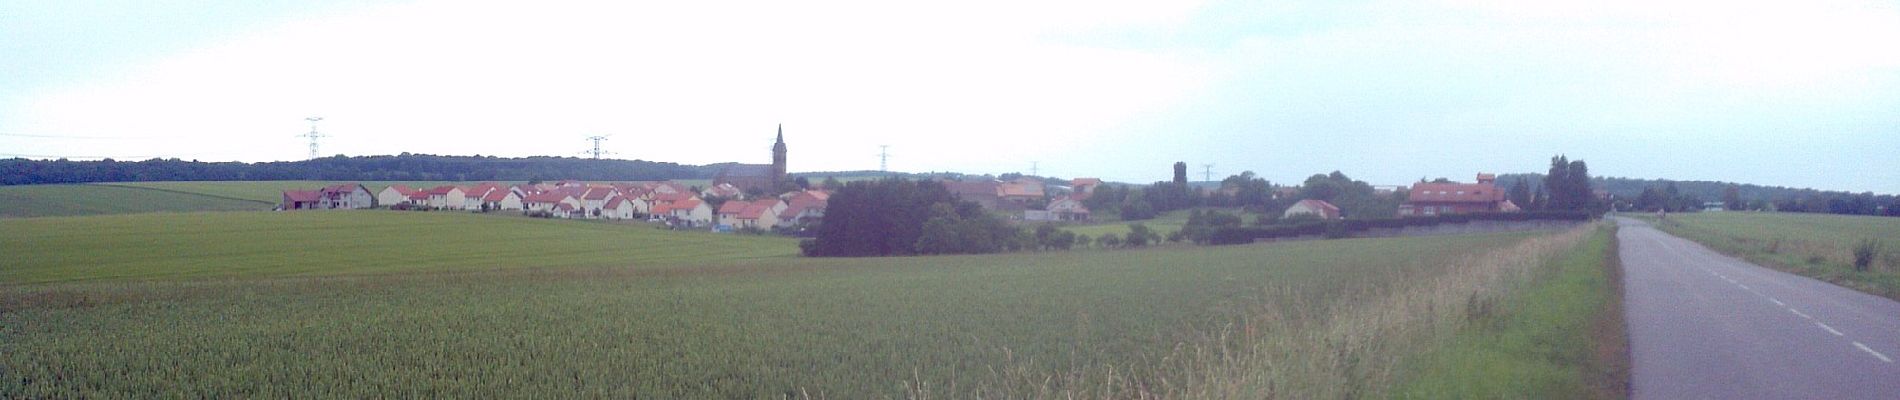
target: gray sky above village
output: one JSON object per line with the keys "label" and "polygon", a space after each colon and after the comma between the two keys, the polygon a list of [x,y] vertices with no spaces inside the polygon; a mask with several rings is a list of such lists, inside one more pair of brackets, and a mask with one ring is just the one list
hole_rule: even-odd
{"label": "gray sky above village", "polygon": [[767,162],[774,128],[783,122],[793,171],[877,169],[879,144],[890,145],[892,170],[1027,173],[1035,161],[1044,175],[1144,182],[1167,179],[1173,161],[1187,161],[1197,181],[1207,163],[1218,177],[1250,170],[1282,184],[1334,169],[1376,184],[1405,184],[1426,176],[1468,180],[1477,172],[1540,172],[1554,153],[1587,160],[1595,175],[1725,181],[1900,194],[1900,4],[1889,1],[1227,1],[711,2],[310,2],[101,0],[0,2],[0,155],[266,161],[305,158],[305,116],[322,116],[323,154],[581,155],[587,136],[612,134],[604,146],[617,157],[686,163]]}

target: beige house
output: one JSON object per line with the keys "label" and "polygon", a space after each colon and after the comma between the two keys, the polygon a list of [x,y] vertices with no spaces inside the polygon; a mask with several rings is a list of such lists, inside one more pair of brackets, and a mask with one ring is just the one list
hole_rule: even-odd
{"label": "beige house", "polygon": [[446,209],[463,209],[463,204],[466,197],[464,190],[458,187],[445,185],[430,189],[424,192],[427,196],[426,205],[430,207]]}
{"label": "beige house", "polygon": [[512,191],[500,189],[495,189],[488,192],[485,196],[480,199],[480,203],[472,209],[479,210],[485,204],[490,211],[507,210],[522,210],[524,205],[521,197]]}
{"label": "beige house", "polygon": [[599,211],[599,218],[619,220],[634,219],[635,208],[632,202],[625,197],[615,196],[606,202]]}
{"label": "beige house", "polygon": [[698,198],[687,199],[669,204],[661,205],[654,207],[656,214],[661,214],[692,226],[709,226],[713,221],[713,209]]}
{"label": "beige house", "polygon": [[367,188],[360,184],[340,184],[323,188],[318,191],[321,196],[319,203],[319,208],[332,209],[356,209],[369,208],[375,205],[376,197]]}
{"label": "beige house", "polygon": [[377,193],[376,198],[378,206],[389,206],[408,202],[410,196],[419,191],[404,185],[398,184],[389,186]]}
{"label": "beige house", "polygon": [[[523,201],[525,209],[531,211],[539,211],[560,213],[564,213],[568,210],[575,210],[580,209],[580,202],[572,196],[563,193],[555,192],[549,192],[530,196]],[[566,204],[566,210],[559,210],[561,204]]]}

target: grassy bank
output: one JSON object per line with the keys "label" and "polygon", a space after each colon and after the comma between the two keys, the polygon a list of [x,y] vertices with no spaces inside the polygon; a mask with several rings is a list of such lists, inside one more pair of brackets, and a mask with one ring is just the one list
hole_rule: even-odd
{"label": "grassy bank", "polygon": [[[1633,215],[1673,235],[1695,241],[1718,251],[1745,259],[1754,263],[1821,280],[1875,295],[1900,300],[1900,218],[1800,213],[1706,212],[1668,215],[1667,221],[1660,221],[1650,214]],[[1881,249],[1865,271],[1856,271],[1853,264],[1855,247],[1870,240],[1881,242]]]}
{"label": "grassy bank", "polygon": [[1623,329],[1613,227],[1597,230],[1586,243],[1562,254],[1523,286],[1493,300],[1474,296],[1468,314],[1471,323],[1448,344],[1407,363],[1407,380],[1391,394],[1396,398],[1622,398],[1627,396],[1627,343]]}
{"label": "grassy bank", "polygon": [[[1379,396],[1394,383],[1394,365],[1461,327],[1467,298],[1513,278],[1580,240],[1581,234],[1521,234],[1338,240],[1254,245],[906,258],[809,259],[790,256],[795,246],[743,242],[747,237],[683,234],[609,224],[442,213],[335,212],[166,214],[18,220],[0,230],[0,248],[33,263],[0,287],[0,397],[510,397],[535,393],[667,398],[819,396],[835,398],[900,397],[1322,397]],[[364,232],[380,240],[323,239]],[[203,216],[235,218],[200,222],[166,218]]]}

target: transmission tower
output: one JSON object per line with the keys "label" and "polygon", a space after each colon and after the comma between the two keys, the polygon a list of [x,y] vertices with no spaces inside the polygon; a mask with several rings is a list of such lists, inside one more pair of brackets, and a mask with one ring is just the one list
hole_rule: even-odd
{"label": "transmission tower", "polygon": [[592,141],[592,150],[583,151],[583,154],[591,154],[593,159],[598,160],[602,154],[612,154],[612,152],[602,150],[601,146],[601,142],[608,139],[612,135],[607,135],[603,136],[590,136],[585,139]]}
{"label": "transmission tower", "polygon": [[881,150],[879,155],[880,161],[880,172],[888,172],[888,151],[889,145],[880,145]]}
{"label": "transmission tower", "polygon": [[324,137],[317,129],[317,122],[324,119],[321,117],[307,117],[306,119],[311,125],[310,132],[296,137],[306,137],[310,139],[309,148],[309,159],[314,159],[319,157],[319,139]]}
{"label": "transmission tower", "polygon": [[1203,164],[1204,172],[1204,181],[1211,181],[1211,169],[1215,164]]}

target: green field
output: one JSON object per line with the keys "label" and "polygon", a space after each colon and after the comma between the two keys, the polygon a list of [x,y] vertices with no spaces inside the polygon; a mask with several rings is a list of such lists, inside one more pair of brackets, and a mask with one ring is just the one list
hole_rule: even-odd
{"label": "green field", "polygon": [[[1827,281],[1873,294],[1900,299],[1900,218],[1799,213],[1721,212],[1670,214],[1667,222],[1658,223],[1652,214],[1631,215],[1646,220],[1668,232],[1703,244],[1720,251],[1783,270]],[[1865,273],[1852,268],[1854,246],[1870,239],[1882,241],[1883,249]]]}
{"label": "green field", "polygon": [[32,185],[0,186],[0,218],[117,214],[163,212],[218,211],[269,210],[277,204],[275,200],[267,202],[134,188],[83,184],[68,185]]}
{"label": "green field", "polygon": [[192,181],[188,182],[143,182],[103,183],[97,185],[108,185],[147,188],[179,192],[268,202],[274,204],[281,202],[283,190],[312,190],[335,184],[354,183],[361,183],[374,195],[390,185],[401,184],[416,188],[428,188],[441,185],[454,184],[468,185],[475,182],[408,181],[205,181]]}
{"label": "green field", "polygon": [[183,213],[0,220],[0,249],[10,255],[0,285],[0,397],[511,397],[539,393],[569,393],[593,397],[1067,397],[1255,397],[1274,392],[1326,397],[1376,397],[1400,377],[1396,364],[1457,330],[1470,299],[1504,289],[1581,235],[1525,234],[1317,241],[1222,247],[1182,247],[943,257],[800,259],[790,239],[660,231],[649,226],[457,213],[338,211],[301,213]]}

